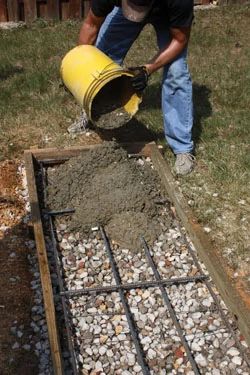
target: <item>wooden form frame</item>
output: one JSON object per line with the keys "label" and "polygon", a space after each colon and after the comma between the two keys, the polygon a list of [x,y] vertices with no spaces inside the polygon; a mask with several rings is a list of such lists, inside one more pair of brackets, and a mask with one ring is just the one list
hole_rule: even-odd
{"label": "wooden form frame", "polygon": [[[154,166],[159,175],[166,190],[168,196],[176,211],[177,215],[181,221],[193,243],[197,251],[200,258],[204,263],[221,296],[231,312],[234,314],[238,321],[239,327],[250,347],[250,308],[249,299],[244,298],[244,290],[239,291],[238,287],[232,282],[225,263],[218,253],[214,245],[194,217],[171,173],[170,169],[155,143],[130,143],[132,144],[121,144],[129,153],[150,156]],[[85,151],[101,146],[101,144],[61,149],[33,149],[25,151],[24,155],[29,194],[33,227],[35,236],[44,302],[53,365],[55,374],[59,375],[63,374],[63,369],[60,345],[58,336],[52,287],[46,248],[43,231],[35,178],[35,165],[36,161],[45,161],[49,159],[54,159],[58,161],[76,156]]]}

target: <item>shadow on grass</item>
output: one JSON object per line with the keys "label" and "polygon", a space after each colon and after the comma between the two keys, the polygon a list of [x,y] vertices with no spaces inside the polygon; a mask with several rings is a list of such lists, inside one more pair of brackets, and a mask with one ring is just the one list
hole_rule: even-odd
{"label": "shadow on grass", "polygon": [[102,139],[107,141],[114,140],[121,143],[124,142],[145,142],[143,141],[149,142],[154,141],[165,138],[163,131],[156,131],[149,128],[143,123],[139,121],[135,118],[133,118],[125,125],[119,128],[111,130],[99,129],[101,128],[95,128],[95,130]]}
{"label": "shadow on grass", "polygon": [[22,73],[24,71],[23,67],[16,65],[6,65],[8,66],[4,66],[0,67],[0,81],[3,81],[15,75],[15,74]]}
{"label": "shadow on grass", "polygon": [[194,82],[193,87],[193,91],[194,113],[193,137],[195,143],[199,143],[202,133],[204,122],[202,121],[206,118],[210,117],[212,114],[212,107],[210,101],[211,90],[206,86],[204,85],[200,85]]}
{"label": "shadow on grass", "polygon": [[[135,118],[133,118],[125,125],[119,128],[111,130],[107,130],[98,128],[94,129],[103,140],[109,141],[114,139],[119,142],[126,142],[161,141],[165,139],[163,124],[161,129],[153,129],[148,127],[142,122]],[[194,116],[193,136],[195,143],[199,142],[201,137],[203,122],[204,119],[211,116],[212,112],[212,107],[209,98],[212,91],[204,85],[200,85],[194,82],[193,86]],[[145,93],[140,109],[140,111],[154,109],[159,109],[161,112],[161,86],[157,83],[152,85],[151,85]]]}
{"label": "shadow on grass", "polygon": [[[134,117],[128,123],[121,127],[116,129],[110,130],[95,128],[95,130],[102,139],[109,141],[114,139],[118,142],[147,142],[161,140],[165,138],[165,137],[162,125],[162,130],[159,130],[150,128],[143,122]],[[153,109],[157,108],[161,111],[161,88],[159,84],[153,84],[148,87],[143,97],[143,100],[140,106],[140,111]]]}

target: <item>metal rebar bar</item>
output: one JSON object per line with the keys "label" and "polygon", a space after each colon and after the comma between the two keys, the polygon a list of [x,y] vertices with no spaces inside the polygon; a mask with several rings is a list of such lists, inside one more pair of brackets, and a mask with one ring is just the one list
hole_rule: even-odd
{"label": "metal rebar bar", "polygon": [[144,353],[140,343],[135,324],[132,313],[131,313],[125,294],[121,284],[121,280],[119,272],[117,268],[113,254],[110,245],[108,238],[103,227],[100,227],[100,231],[103,239],[106,251],[110,261],[112,270],[118,290],[121,301],[125,312],[131,335],[133,341],[136,349],[138,362],[142,369],[143,375],[150,375],[150,371],[148,366],[146,362]]}
{"label": "metal rebar bar", "polygon": [[[199,369],[194,359],[190,348],[186,339],[184,335],[180,324],[170,301],[167,291],[161,283],[159,286],[162,296],[167,307],[171,318],[175,326],[182,343],[184,347],[189,361],[195,374],[199,375],[200,373]],[[152,257],[148,246],[144,238],[145,237],[141,237],[146,257],[156,279],[156,280],[160,281],[161,277],[157,268],[156,267]]]}
{"label": "metal rebar bar", "polygon": [[99,287],[99,286],[95,287],[91,287],[73,290],[69,290],[61,292],[60,295],[73,296],[81,295],[85,295],[91,293],[103,293],[116,292],[120,288],[127,290],[142,288],[157,287],[160,285],[172,285],[185,284],[185,283],[201,281],[208,277],[205,275],[197,275],[190,277],[185,277],[169,279],[163,279],[159,281],[157,280],[150,280],[141,282],[133,283],[129,283],[121,284],[120,286],[116,285],[111,285]]}
{"label": "metal rebar bar", "polygon": [[[67,338],[69,350],[71,356],[72,362],[72,366],[74,375],[77,375],[78,373],[76,361],[75,353],[72,340],[72,335],[68,314],[66,302],[66,298],[63,296],[61,296],[61,299],[64,316],[66,329]],[[63,291],[63,281],[61,275],[60,266],[58,261],[59,257],[57,249],[57,242],[54,234],[52,218],[50,217],[49,216],[49,221],[51,237],[55,262],[59,288],[60,291]]]}
{"label": "metal rebar bar", "polygon": [[60,164],[64,163],[64,162],[69,160],[69,158],[67,157],[64,158],[56,159],[51,158],[50,160],[49,158],[47,159],[39,160],[39,164],[40,162],[43,166],[47,166],[55,164]]}
{"label": "metal rebar bar", "polygon": [[67,215],[71,214],[75,212],[75,209],[71,208],[65,208],[67,209],[59,210],[43,210],[42,213],[50,216],[54,216]]}
{"label": "metal rebar bar", "polygon": [[[72,334],[70,326],[70,322],[66,303],[66,299],[62,294],[61,299],[64,316],[66,329],[68,345],[72,361],[72,366],[74,375],[78,375],[76,356],[75,357],[74,345],[72,339]],[[54,255],[56,270],[58,280],[59,290],[61,293],[64,290],[59,261],[59,255],[57,249],[57,243],[54,232],[53,224],[53,220],[51,216],[49,218],[49,222],[51,238],[53,251]]]}
{"label": "metal rebar bar", "polygon": [[44,168],[42,162],[39,162],[39,166],[41,174],[42,184],[42,188],[43,200],[44,206],[47,199],[46,181],[46,175],[44,171]]}

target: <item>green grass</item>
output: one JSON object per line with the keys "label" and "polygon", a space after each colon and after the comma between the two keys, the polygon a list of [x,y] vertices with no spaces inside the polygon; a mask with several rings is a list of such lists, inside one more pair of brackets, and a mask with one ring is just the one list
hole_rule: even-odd
{"label": "green grass", "polygon": [[[194,85],[195,120],[194,129],[194,137],[196,144],[197,167],[195,173],[179,180],[184,193],[202,224],[211,228],[211,234],[223,251],[229,253],[232,265],[246,261],[249,239],[249,208],[250,154],[249,150],[250,108],[250,51],[249,47],[250,23],[250,5],[218,8],[213,10],[197,11],[191,37],[189,53],[189,63]],[[46,23],[40,19],[28,28],[9,31],[0,31],[0,146],[0,159],[21,157],[23,150],[33,145],[44,147],[72,145],[83,142],[81,137],[74,139],[67,134],[66,129],[79,112],[79,108],[69,93],[65,91],[61,83],[59,72],[61,59],[69,49],[75,46],[81,22]],[[165,144],[162,134],[162,116],[160,108],[160,91],[161,71],[152,76],[140,110],[136,117],[138,122],[155,132],[159,143]],[[145,63],[156,51],[155,35],[151,27],[147,27],[140,36],[126,58],[126,65],[130,66]],[[165,154],[172,166],[174,161],[172,153],[167,148]]]}

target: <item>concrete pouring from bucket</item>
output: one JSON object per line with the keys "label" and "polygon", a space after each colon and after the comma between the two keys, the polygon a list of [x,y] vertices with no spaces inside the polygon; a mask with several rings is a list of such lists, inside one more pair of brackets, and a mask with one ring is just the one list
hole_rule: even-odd
{"label": "concrete pouring from bucket", "polygon": [[62,62],[61,67],[61,75],[65,85],[73,95],[77,101],[84,109],[90,121],[98,127],[108,129],[116,128],[126,124],[133,116],[137,112],[142,96],[134,91],[131,82],[132,73],[124,69],[95,47],[85,45],[76,47],[67,53]]}
{"label": "concrete pouring from bucket", "polygon": [[122,76],[111,81],[104,86],[98,93],[95,97],[92,103],[91,110],[91,118],[93,122],[97,127],[105,129],[114,129],[120,127],[128,122],[132,118],[132,114],[126,111],[124,107],[129,100],[129,99],[133,94],[133,89],[130,82],[130,77]]}

